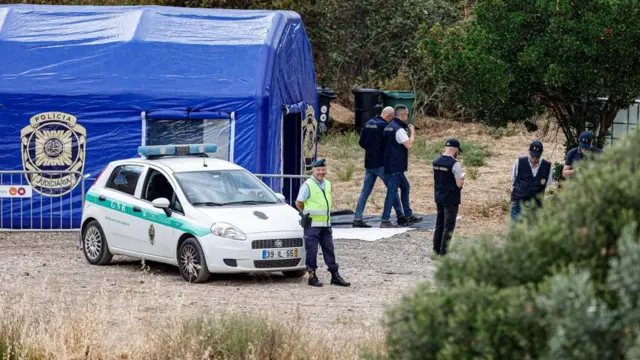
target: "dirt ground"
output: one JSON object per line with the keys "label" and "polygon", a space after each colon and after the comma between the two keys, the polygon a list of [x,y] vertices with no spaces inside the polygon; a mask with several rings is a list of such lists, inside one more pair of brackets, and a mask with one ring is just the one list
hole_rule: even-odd
{"label": "dirt ground", "polygon": [[[105,344],[114,351],[125,351],[141,341],[148,332],[162,328],[165,323],[218,311],[239,311],[265,315],[276,320],[291,321],[302,319],[311,331],[338,343],[355,343],[380,336],[383,311],[424,280],[432,278],[437,263],[428,257],[432,233],[412,231],[392,238],[374,242],[351,240],[336,240],[336,252],[343,276],[354,285],[350,288],[330,287],[328,274],[322,265],[319,275],[325,283],[324,288],[311,288],[306,285],[306,279],[292,280],[275,273],[272,277],[240,276],[213,276],[206,284],[189,284],[183,281],[176,268],[159,264],[142,264],[139,260],[115,257],[111,265],[101,267],[89,265],[77,247],[77,233],[0,233],[0,304],[20,304],[32,313],[49,312],[52,305],[79,309],[99,297],[103,310],[101,318]],[[415,121],[419,139],[444,141],[447,137],[476,140],[488,145],[490,152],[486,165],[479,168],[476,179],[468,179],[465,186],[455,241],[472,241],[473,235],[483,232],[498,233],[507,225],[511,169],[517,156],[525,154],[531,141],[541,137],[545,144],[545,158],[561,162],[563,139],[550,130],[545,138],[539,133],[528,133],[520,128],[514,128],[506,136],[494,137],[482,125],[440,122],[430,118]],[[330,144],[319,146],[320,155],[329,157],[329,178],[334,181],[335,209],[354,209],[362,184],[364,151],[352,151],[348,159],[355,164],[353,179],[339,182],[335,173],[346,161],[334,157],[336,149]],[[408,177],[412,187],[412,205],[415,213],[434,214],[432,171],[429,164],[412,155]],[[379,182],[365,210],[369,214],[381,213],[385,187]]]}
{"label": "dirt ground", "polygon": [[326,286],[320,288],[307,287],[305,279],[286,279],[276,272],[270,278],[247,275],[212,276],[205,284],[191,284],[184,282],[176,267],[153,263],[143,270],[140,261],[123,257],[114,257],[111,265],[101,267],[88,264],[77,246],[77,233],[0,233],[0,304],[17,304],[33,313],[48,312],[51,306],[65,306],[82,308],[99,296],[102,300],[105,343],[115,351],[126,351],[140,342],[145,334],[177,319],[185,320],[206,313],[224,311],[239,311],[265,315],[275,320],[286,321],[304,321],[312,332],[337,343],[357,343],[380,335],[380,322],[384,309],[410,290],[419,282],[431,277],[436,263],[428,258],[425,243],[430,239],[428,233],[409,232],[384,241],[370,242],[350,240],[336,241],[336,252],[343,276],[353,284],[351,288],[342,288],[328,285],[329,277],[319,256],[319,276]]}

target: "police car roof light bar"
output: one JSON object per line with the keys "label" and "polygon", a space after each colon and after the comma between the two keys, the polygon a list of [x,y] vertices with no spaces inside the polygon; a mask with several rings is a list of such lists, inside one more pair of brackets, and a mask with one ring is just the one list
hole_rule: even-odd
{"label": "police car roof light bar", "polygon": [[217,152],[217,145],[211,144],[187,144],[183,145],[167,145],[145,146],[138,146],[138,155],[148,158],[150,157],[173,156],[201,155],[208,156],[205,154]]}

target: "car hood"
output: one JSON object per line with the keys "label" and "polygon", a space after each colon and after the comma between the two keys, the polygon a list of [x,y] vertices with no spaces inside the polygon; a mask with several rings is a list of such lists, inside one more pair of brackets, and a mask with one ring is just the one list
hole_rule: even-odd
{"label": "car hood", "polygon": [[203,213],[209,217],[215,222],[225,222],[233,225],[246,234],[275,231],[300,231],[302,229],[299,223],[300,217],[297,211],[287,204],[281,204],[273,205],[232,206],[197,208]]}

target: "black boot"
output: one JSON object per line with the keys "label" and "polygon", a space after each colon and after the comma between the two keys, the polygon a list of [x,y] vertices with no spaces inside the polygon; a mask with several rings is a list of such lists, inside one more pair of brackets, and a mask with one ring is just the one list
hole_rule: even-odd
{"label": "black boot", "polygon": [[364,228],[371,228],[371,225],[366,224],[363,220],[354,220],[353,225],[354,229],[355,227]]}
{"label": "black boot", "polygon": [[350,283],[345,281],[339,274],[337,271],[331,273],[331,284],[334,285],[348,287],[351,285]]}
{"label": "black boot", "polygon": [[309,275],[308,281],[308,285],[311,286],[318,287],[322,287],[323,285],[318,278],[315,273],[315,271],[308,271]]}

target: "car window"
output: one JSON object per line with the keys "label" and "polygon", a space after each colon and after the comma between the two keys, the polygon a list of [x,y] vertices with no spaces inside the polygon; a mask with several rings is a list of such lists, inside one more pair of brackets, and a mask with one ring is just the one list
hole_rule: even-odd
{"label": "car window", "polygon": [[194,205],[217,206],[229,204],[256,203],[278,203],[278,199],[269,189],[264,183],[252,176],[246,170],[227,170],[213,171],[196,171],[175,173],[178,182],[189,202]]}
{"label": "car window", "polygon": [[151,202],[159,198],[165,198],[169,200],[171,204],[171,209],[183,213],[183,208],[179,201],[171,184],[164,174],[155,169],[150,168],[146,178],[146,181],[142,193],[142,199]]}
{"label": "car window", "polygon": [[115,168],[109,180],[106,185],[106,188],[110,188],[133,196],[140,176],[143,168],[142,166],[130,165],[121,165]]}

